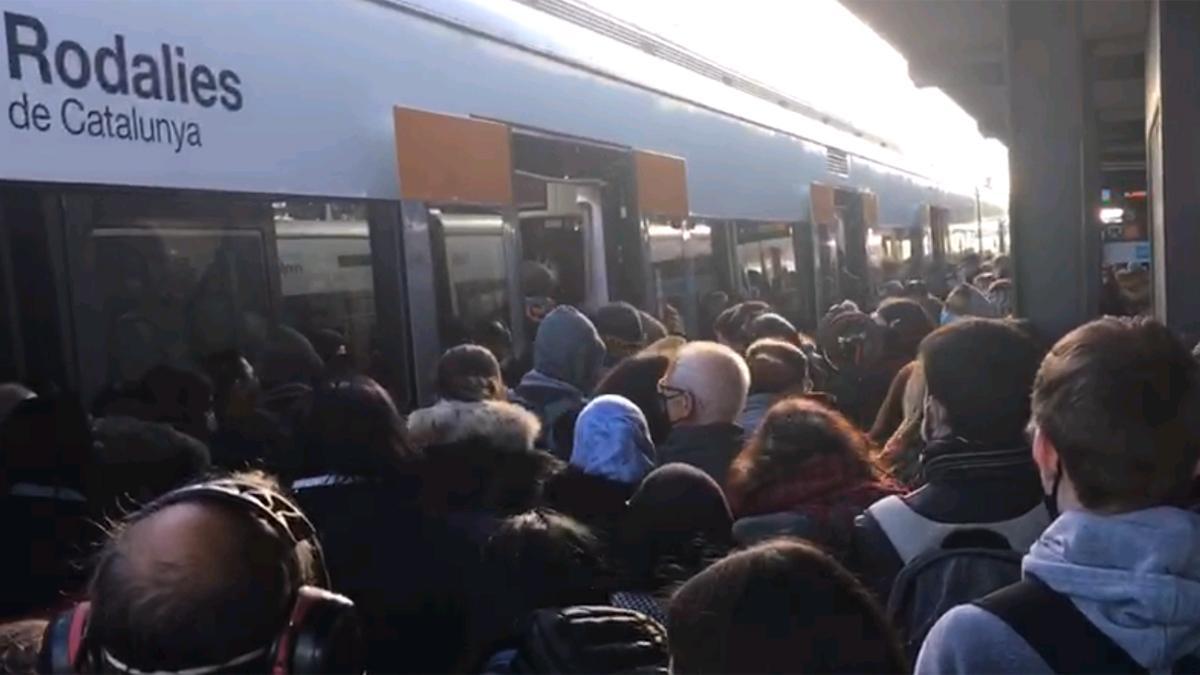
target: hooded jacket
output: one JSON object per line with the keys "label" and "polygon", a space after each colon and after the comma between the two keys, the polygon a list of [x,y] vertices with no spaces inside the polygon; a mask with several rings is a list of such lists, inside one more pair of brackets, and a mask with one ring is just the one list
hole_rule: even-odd
{"label": "hooded jacket", "polygon": [[493,444],[506,448],[532,450],[542,425],[534,414],[515,404],[502,401],[486,401],[470,402],[450,400],[442,400],[429,407],[414,411],[408,416],[407,427],[410,442],[417,448],[456,443],[476,437],[487,437]]}
{"label": "hooded jacket", "polygon": [[573,432],[557,428],[563,415],[571,423],[585,403],[587,394],[594,385],[606,352],[605,346],[592,322],[575,308],[563,305],[555,309],[540,323],[535,340],[533,370],[529,371],[513,391],[513,400],[537,415],[543,426],[542,444],[564,460],[570,453],[570,445]]}
{"label": "hooded jacket", "polygon": [[655,449],[649,433],[647,422],[641,410],[626,398],[614,395],[605,395],[592,400],[580,414],[575,425],[574,444],[569,463],[588,474],[635,485],[654,468]]}
{"label": "hooded jacket", "polygon": [[[1150,672],[1170,672],[1174,663],[1200,649],[1200,515],[1172,507],[1160,507],[1106,517],[1082,511],[1068,511],[1051,525],[1023,559],[1023,574],[1035,576],[1051,589],[1068,597],[1089,621]],[[923,646],[916,665],[916,673],[1051,673],[1050,667],[1025,641],[997,616],[973,604],[953,608],[934,625]]]}

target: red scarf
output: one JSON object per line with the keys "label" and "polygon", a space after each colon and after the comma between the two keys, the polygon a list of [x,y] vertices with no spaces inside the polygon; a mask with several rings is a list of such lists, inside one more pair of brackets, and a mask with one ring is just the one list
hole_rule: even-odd
{"label": "red scarf", "polygon": [[736,518],[787,511],[802,513],[808,516],[820,526],[838,529],[852,527],[854,518],[876,501],[890,495],[903,493],[901,489],[886,479],[864,478],[838,457],[830,455],[811,459],[793,473],[790,479],[771,482],[747,494],[730,494],[730,502]]}

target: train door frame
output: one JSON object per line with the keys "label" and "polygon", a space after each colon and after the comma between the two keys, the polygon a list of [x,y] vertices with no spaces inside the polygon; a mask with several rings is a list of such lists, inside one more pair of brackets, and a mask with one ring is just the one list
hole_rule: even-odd
{"label": "train door frame", "polygon": [[[593,267],[586,277],[588,288],[584,299],[597,305],[613,301],[624,301],[640,307],[645,305],[644,276],[648,268],[644,255],[636,197],[637,150],[628,146],[500,119],[482,118],[504,124],[510,128],[514,140],[512,157],[514,176],[536,177],[550,183],[596,184],[600,189],[599,204],[589,204],[592,223],[598,223],[603,236],[596,240],[594,229],[586,234],[591,246],[585,246],[585,261]],[[541,144],[557,152],[592,153],[599,162],[600,170],[594,166],[587,172],[573,172],[562,163],[554,166],[528,161],[531,147]],[[599,268],[594,267],[601,256],[604,264]],[[549,172],[559,168],[560,177]],[[581,205],[592,200],[576,202]]]}
{"label": "train door frame", "polygon": [[929,271],[926,275],[927,283],[930,292],[940,297],[944,297],[951,289],[947,281],[947,273],[948,266],[947,249],[951,212],[949,208],[939,206],[932,203],[926,203],[923,208],[922,237],[928,235],[930,243],[929,255],[930,259]]}
{"label": "train door frame", "polygon": [[400,197],[399,240],[408,309],[409,348],[414,369],[412,378],[416,405],[426,405],[434,400],[433,367],[441,356],[448,320],[446,299],[451,292],[445,235],[435,211],[449,210],[487,213],[499,216],[504,293],[509,309],[508,322],[514,345],[523,344],[525,314],[519,276],[520,244],[515,228],[516,216],[513,200],[512,132],[508,125],[494,121],[397,106],[393,110]]}
{"label": "train door frame", "polygon": [[681,252],[686,260],[686,246],[693,220],[690,213],[686,162],[685,158],[641,149],[633,151],[635,202],[635,215],[640,246],[641,270],[644,302],[643,309],[662,319],[669,329],[681,330],[683,326],[670,326],[673,317],[667,317],[653,262],[652,227],[665,225],[680,230]]}

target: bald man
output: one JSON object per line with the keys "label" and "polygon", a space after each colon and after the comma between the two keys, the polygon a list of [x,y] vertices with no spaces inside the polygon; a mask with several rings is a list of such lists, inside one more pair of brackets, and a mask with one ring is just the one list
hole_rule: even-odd
{"label": "bald man", "polygon": [[183,501],[137,517],[112,537],[99,558],[89,592],[92,607],[88,636],[105,662],[103,670],[152,672],[177,671],[223,665],[240,672],[269,672],[268,648],[287,620],[295,590],[310,579],[311,560],[301,560],[291,545],[257,517],[240,508],[215,501]]}
{"label": "bald man", "polygon": [[741,447],[743,429],[735,423],[745,405],[749,386],[749,372],[744,359],[730,348],[713,342],[692,342],[683,347],[659,385],[659,393],[672,426],[672,431],[657,454],[661,464],[677,462],[693,465],[709,474],[720,485],[724,486],[730,464]]}

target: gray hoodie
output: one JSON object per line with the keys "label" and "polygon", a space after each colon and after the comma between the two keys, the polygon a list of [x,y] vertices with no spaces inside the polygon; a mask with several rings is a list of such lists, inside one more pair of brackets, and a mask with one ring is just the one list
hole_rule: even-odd
{"label": "gray hoodie", "polygon": [[[1054,590],[1070,597],[1078,609],[1098,628],[1150,672],[1169,672],[1176,661],[1200,649],[1200,515],[1179,509],[1161,507],[1106,517],[1082,511],[1067,511],[1047,529],[1023,561],[1023,570],[1034,575]],[[924,642],[914,673],[1052,673],[1045,661],[1000,618],[972,604],[953,608],[936,623]]]}
{"label": "gray hoodie", "polygon": [[594,385],[605,354],[605,346],[592,322],[582,313],[574,307],[564,305],[556,308],[544,318],[538,328],[534,344],[533,368],[546,377],[570,385],[582,393],[589,392]]}

